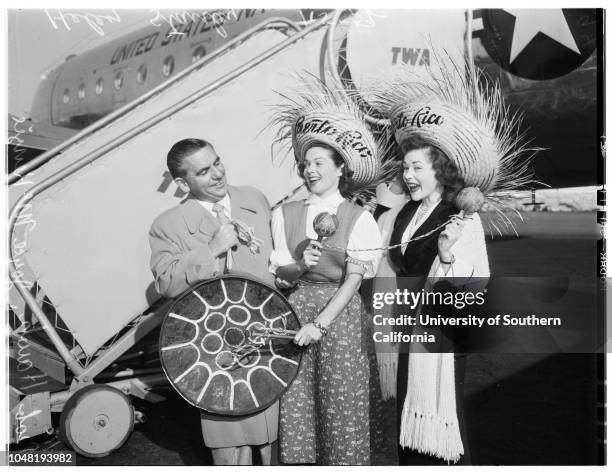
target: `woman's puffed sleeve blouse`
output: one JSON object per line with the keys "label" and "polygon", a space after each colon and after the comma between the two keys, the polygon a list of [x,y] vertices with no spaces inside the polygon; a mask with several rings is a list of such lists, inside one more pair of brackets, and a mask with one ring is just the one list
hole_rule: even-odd
{"label": "woman's puffed sleeve blouse", "polygon": [[[371,278],[375,276],[383,251],[376,249],[382,247],[382,240],[378,226],[371,213],[364,211],[355,222],[347,244],[347,262],[352,262],[365,268],[364,278]],[[284,218],[282,208],[279,207],[273,211],[271,225],[274,248],[270,256],[270,272],[275,273],[278,268],[296,262],[289,250],[286,242]],[[339,206],[345,199],[337,192],[327,197],[322,198],[312,194],[305,200],[308,207],[306,219],[306,238],[317,239],[312,222],[317,215],[323,212],[336,214]]]}
{"label": "woman's puffed sleeve blouse", "polygon": [[435,280],[442,278],[456,277],[459,278],[488,278],[490,274],[489,264],[484,232],[481,220],[477,212],[470,217],[465,219],[465,224],[460,237],[452,247],[450,251],[454,256],[454,261],[450,268],[446,268],[441,263],[437,255],[429,273],[429,277]]}

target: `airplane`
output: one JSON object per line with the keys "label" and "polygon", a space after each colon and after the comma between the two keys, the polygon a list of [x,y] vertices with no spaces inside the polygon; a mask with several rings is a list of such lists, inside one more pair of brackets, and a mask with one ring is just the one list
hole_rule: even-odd
{"label": "airplane", "polygon": [[[105,388],[95,389],[91,382],[159,324],[163,310],[152,283],[146,236],[153,218],[182,199],[165,166],[164,151],[175,141],[202,133],[222,155],[233,184],[260,187],[272,204],[290,195],[300,183],[289,159],[278,167],[271,157],[272,130],[264,129],[269,105],[279,97],[275,92],[290,84],[289,73],[305,70],[362,90],[369,72],[375,79],[381,70],[405,67],[423,71],[432,63],[433,52],[426,34],[435,30],[434,46],[453,50],[458,58],[471,51],[475,65],[497,79],[510,106],[526,109],[524,124],[533,146],[550,148],[534,161],[537,176],[550,186],[594,185],[597,181],[598,92],[602,58],[591,33],[593,15],[567,11],[565,20],[581,33],[573,45],[568,36],[546,39],[557,30],[525,31],[528,42],[517,41],[513,34],[499,34],[505,27],[521,27],[520,13],[480,12],[481,34],[476,15],[466,22],[465,10],[441,11],[421,10],[328,12],[319,10],[221,10],[215,14],[175,16],[174,27],[160,18],[143,28],[68,59],[47,73],[34,98],[29,119],[9,117],[9,173],[9,200],[12,210],[9,220],[10,308],[19,322],[37,317],[52,342],[36,344],[28,337],[31,347],[37,346],[40,371],[60,383],[44,409],[31,402],[51,422],[51,412],[60,412],[67,423],[78,404],[68,399],[75,391],[90,395],[107,395]],[[571,67],[551,74],[534,61],[529,49],[541,46],[571,58]],[[145,399],[150,395],[142,380],[117,378],[109,384]],[[44,421],[34,418],[25,423],[31,435],[51,432]],[[31,396],[15,393],[11,398],[14,412],[31,400]],[[28,168],[26,163],[48,150],[48,160]],[[524,62],[539,65],[534,72],[520,66]],[[252,33],[248,33],[266,20],[271,24]],[[163,374],[150,380],[165,382]],[[470,28],[465,44],[466,23]],[[229,44],[238,37],[241,44]]]}
{"label": "airplane", "polygon": [[150,17],[146,26],[82,53],[69,55],[62,64],[46,72],[35,93],[28,119],[9,115],[8,172],[59,144],[106,115],[149,91],[249,29],[265,20],[280,17],[302,24],[317,18],[326,10],[217,9],[197,12],[162,13],[158,11]]}
{"label": "airplane", "polygon": [[[603,168],[600,163],[600,137],[604,134],[603,127],[603,20],[601,11],[570,9],[545,12],[539,17],[529,18],[530,10],[482,10],[474,12],[474,19],[484,28],[474,32],[474,61],[477,67],[499,82],[506,102],[512,110],[521,110],[523,114],[523,128],[534,146],[542,148],[534,160],[534,173],[540,181],[554,188],[601,185]],[[528,31],[529,26],[521,26],[520,19],[541,22],[541,30]],[[531,37],[531,41],[513,58],[515,44],[525,43]],[[515,27],[511,36],[509,29],[514,21]],[[508,43],[509,35],[512,41],[512,48]],[[526,35],[521,41],[520,34]]]}
{"label": "airplane", "polygon": [[[35,94],[29,120],[9,116],[8,172],[63,141],[97,120],[147,92],[261,21],[274,17],[283,17],[302,24],[311,22],[329,10],[241,10],[211,10],[204,14],[182,13],[167,17],[158,13],[147,26],[78,55],[70,55],[60,66],[47,72]],[[565,10],[566,19],[584,45],[581,55],[558,43],[546,44],[545,32],[539,32],[515,59],[513,64],[538,62],[538,56],[529,57],[529,47],[541,56],[549,51],[571,61],[581,57],[584,61],[558,77],[539,79],[523,78],[509,67],[500,67],[500,57],[511,33],[505,30],[515,19],[505,10],[474,10],[472,22],[474,26],[471,45],[475,66],[500,83],[505,99],[512,109],[521,109],[524,115],[523,126],[533,146],[543,148],[534,162],[535,175],[550,188],[596,185],[599,140],[596,123],[598,106],[597,96],[598,52],[594,46],[596,42],[594,10]],[[352,41],[361,47],[363,57],[384,57],[388,64],[417,67],[428,64],[431,50],[416,46],[424,41],[419,37],[432,31],[439,19],[425,10],[411,12],[419,26],[409,32],[396,28],[390,33],[379,26],[385,14],[353,11],[362,30],[373,29],[366,42]],[[438,36],[447,34],[436,28],[436,36],[431,38],[432,44],[448,44],[450,40]],[[464,28],[465,21],[460,10],[450,29]],[[350,61],[340,73],[351,81],[352,65]],[[393,36],[391,50],[381,48],[385,36]],[[356,58],[353,54],[357,69],[372,65]],[[487,48],[482,45],[493,42],[504,33],[506,39]],[[377,41],[376,34],[384,38],[382,42]]]}

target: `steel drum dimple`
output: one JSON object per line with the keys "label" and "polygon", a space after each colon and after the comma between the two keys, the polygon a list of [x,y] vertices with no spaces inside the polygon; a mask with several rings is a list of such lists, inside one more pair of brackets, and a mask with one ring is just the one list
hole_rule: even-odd
{"label": "steel drum dimple", "polygon": [[210,413],[239,416],[251,414],[270,406],[285,392],[297,374],[301,358],[301,349],[292,342],[292,334],[301,327],[289,302],[275,289],[257,280],[237,275],[226,275],[198,284],[177,298],[162,322],[160,338],[160,356],[163,369],[170,382],[183,398],[191,404]]}
{"label": "steel drum dimple", "polygon": [[246,338],[243,330],[235,327],[231,327],[226,329],[224,335],[224,341],[228,346],[235,347],[241,346],[244,342]]}
{"label": "steel drum dimple", "polygon": [[234,363],[234,356],[231,351],[220,351],[215,358],[215,363],[217,367],[221,369],[226,370],[232,367]]}
{"label": "steel drum dimple", "polygon": [[214,312],[207,316],[204,322],[204,325],[207,330],[211,332],[217,332],[224,328],[226,323],[226,318],[223,313]]}
{"label": "steel drum dimple", "polygon": [[250,314],[248,309],[244,307],[236,305],[229,308],[227,315],[229,321],[237,325],[241,326],[245,326],[250,320]]}
{"label": "steel drum dimple", "polygon": [[201,345],[203,351],[208,354],[215,354],[221,351],[223,347],[223,340],[219,334],[215,332],[207,334],[203,337]]}

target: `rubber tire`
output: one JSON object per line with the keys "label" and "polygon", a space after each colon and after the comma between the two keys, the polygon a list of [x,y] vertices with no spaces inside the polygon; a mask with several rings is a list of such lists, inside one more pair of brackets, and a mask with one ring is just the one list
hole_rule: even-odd
{"label": "rubber tire", "polygon": [[[90,385],[76,392],[69,398],[64,407],[60,416],[59,433],[60,439],[70,448],[82,456],[94,458],[105,457],[122,446],[127,440],[131,434],[134,426],[134,410],[129,397],[117,389],[106,385]],[[100,452],[90,452],[85,450],[78,446],[72,435],[70,425],[73,419],[74,414],[85,414],[90,413],[87,411],[79,412],[79,406],[93,395],[99,395],[103,392],[107,392],[107,394],[115,395],[125,402],[129,409],[129,420],[127,430],[120,433],[121,435],[113,446],[109,450]]]}

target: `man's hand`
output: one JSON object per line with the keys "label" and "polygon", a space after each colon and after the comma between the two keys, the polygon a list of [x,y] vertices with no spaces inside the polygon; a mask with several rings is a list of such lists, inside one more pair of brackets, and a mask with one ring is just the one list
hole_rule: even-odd
{"label": "man's hand", "polygon": [[216,258],[230,250],[234,246],[236,246],[239,242],[236,231],[233,225],[229,223],[227,223],[220,226],[214,234],[212,239],[209,244],[209,248],[213,256]]}
{"label": "man's hand", "polygon": [[308,246],[303,253],[302,260],[304,265],[308,270],[314,267],[318,264],[321,254],[322,244],[315,240],[311,240],[311,242]]}

